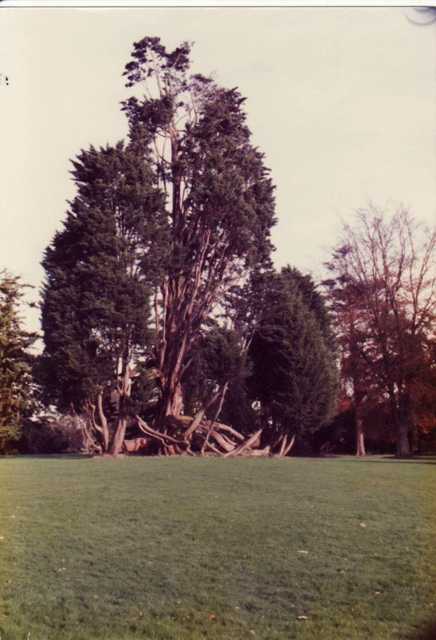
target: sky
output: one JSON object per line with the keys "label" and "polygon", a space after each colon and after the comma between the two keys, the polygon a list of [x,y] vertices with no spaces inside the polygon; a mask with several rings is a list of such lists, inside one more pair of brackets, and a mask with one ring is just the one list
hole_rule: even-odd
{"label": "sky", "polygon": [[[246,98],[247,119],[255,144],[263,151],[276,188],[278,222],[273,233],[275,266],[290,264],[318,278],[322,276],[322,266],[339,237],[342,221],[351,222],[356,210],[373,202],[388,211],[401,204],[408,207],[417,218],[429,224],[436,223],[436,25],[421,26],[411,23],[412,8],[234,8],[50,8],[0,8],[0,265],[35,287],[32,296],[37,299],[44,273],[40,265],[43,252],[64,220],[68,202],[75,194],[69,163],[83,148],[113,143],[127,135],[127,124],[119,102],[130,95],[121,76],[134,42],[147,35],[159,37],[168,49],[186,40],[193,43],[193,71],[210,75],[222,86],[237,87]],[[38,310],[26,311],[27,328],[38,329]]]}

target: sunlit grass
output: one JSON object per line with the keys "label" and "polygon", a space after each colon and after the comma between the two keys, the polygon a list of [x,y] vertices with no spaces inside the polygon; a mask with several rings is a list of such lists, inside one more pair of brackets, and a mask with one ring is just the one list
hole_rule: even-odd
{"label": "sunlit grass", "polygon": [[17,458],[0,460],[0,559],[1,581],[0,629],[2,640],[128,640],[137,638],[195,640],[200,638],[286,640],[292,638],[333,640],[407,638],[436,615],[436,467],[431,460],[417,462],[388,459],[292,459],[280,460],[158,459],[144,458],[113,460],[61,458]]}

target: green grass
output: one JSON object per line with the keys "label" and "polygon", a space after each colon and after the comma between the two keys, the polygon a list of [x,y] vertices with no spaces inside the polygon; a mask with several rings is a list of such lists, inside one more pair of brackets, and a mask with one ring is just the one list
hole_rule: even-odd
{"label": "green grass", "polygon": [[131,640],[139,638],[160,640],[237,639],[288,640],[292,638],[320,640],[413,638],[425,622],[436,617],[436,465],[431,460],[413,461],[373,458],[364,461],[350,458],[265,460],[175,459],[141,458],[113,460],[29,457],[0,459],[0,640]]}

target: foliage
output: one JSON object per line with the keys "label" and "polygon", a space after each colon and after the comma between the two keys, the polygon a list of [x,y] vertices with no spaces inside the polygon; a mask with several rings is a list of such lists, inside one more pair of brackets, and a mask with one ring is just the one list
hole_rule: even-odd
{"label": "foliage", "polygon": [[207,406],[208,400],[218,391],[223,390],[223,401],[219,404],[220,393],[216,400],[206,411],[206,416],[210,419],[220,419],[225,423],[233,426],[242,433],[247,434],[254,431],[256,416],[248,396],[247,381],[251,371],[246,352],[236,331],[215,324],[203,333],[200,339],[195,345],[191,352],[192,364],[183,383],[184,396],[187,413],[193,415],[202,407]]}
{"label": "foliage", "polygon": [[333,253],[329,266],[333,278],[330,283],[345,355],[354,385],[372,397],[372,406],[388,398],[392,420],[397,430],[397,453],[404,456],[410,453],[409,437],[414,429],[416,401],[431,360],[427,355],[433,334],[436,308],[436,276],[435,271],[436,231],[422,229],[406,210],[398,210],[389,218],[384,217],[382,212],[373,207],[358,212],[354,225],[345,225],[343,239]]}
{"label": "foliage", "polygon": [[171,244],[168,266],[156,298],[157,358],[162,390],[162,415],[179,415],[183,408],[182,379],[189,365],[189,350],[201,334],[200,330],[210,315],[224,299],[226,293],[235,283],[248,276],[252,270],[260,270],[268,265],[271,249],[270,230],[275,221],[273,187],[261,153],[251,144],[243,106],[244,100],[237,89],[223,89],[209,78],[198,74],[189,75],[191,45],[184,43],[171,52],[162,45],[159,38],[146,37],[134,44],[131,61],[126,65],[127,86],[134,87],[141,96],[134,95],[123,103],[129,122],[131,140],[152,153],[160,188],[165,192]]}
{"label": "foliage", "polygon": [[328,318],[322,299],[310,278],[301,274],[295,269],[285,268],[280,273],[271,277],[266,295],[266,304],[249,349],[249,356],[253,364],[253,374],[251,378],[251,397],[260,403],[262,419],[268,427],[267,432],[270,440],[284,433],[290,435],[314,432],[329,420],[335,408],[337,381],[334,345]]}
{"label": "foliage", "polygon": [[[365,346],[369,337],[367,331],[365,304],[361,294],[361,287],[356,279],[351,278],[349,274],[336,273],[336,277],[327,279],[323,283],[328,292],[330,313],[333,317],[337,343],[339,348],[340,365],[341,394],[344,401],[351,401],[351,416],[354,422],[355,442],[356,455],[366,455],[365,434],[363,424],[368,412],[378,404],[380,398],[377,392],[374,377],[369,370],[365,354]],[[337,260],[347,254],[348,248],[340,247],[334,252],[333,260]],[[332,273],[332,263],[328,263],[327,266]]]}
{"label": "foliage", "polygon": [[163,200],[146,154],[133,145],[127,146],[120,142],[116,146],[82,151],[74,162],[73,174],[78,193],[70,206],[63,230],[59,231],[46,251],[43,262],[47,277],[43,292],[42,315],[45,348],[38,368],[39,378],[43,384],[47,403],[52,402],[61,410],[83,411],[88,403],[96,404],[98,396],[103,396],[105,412],[114,412],[114,393],[121,394],[125,380],[130,374],[132,364],[144,360],[151,340],[149,326],[149,305],[150,289],[159,276],[159,268],[166,250],[166,224],[163,212]]}
{"label": "foliage", "polygon": [[[270,230],[275,221],[273,187],[261,153],[251,144],[241,95],[237,89],[224,89],[200,74],[190,75],[190,45],[185,43],[169,53],[157,38],[146,37],[134,44],[132,58],[125,68],[126,84],[136,92],[122,104],[129,121],[129,143],[81,152],[74,164],[73,174],[79,192],[70,207],[65,224],[46,252],[43,263],[47,276],[43,294],[42,314],[45,348],[38,367],[39,380],[44,384],[47,403],[54,402],[61,411],[86,411],[98,442],[106,451],[112,438],[114,452],[120,450],[130,414],[138,413],[151,419],[160,430],[167,416],[178,416],[183,410],[183,388],[190,389],[191,405],[206,401],[206,396],[224,372],[210,371],[199,387],[193,367],[200,350],[212,348],[213,333],[204,342],[205,328],[231,287],[268,266],[271,251]],[[148,411],[144,398],[153,401],[152,411]],[[221,348],[229,352],[223,333]],[[149,318],[155,326],[151,340]],[[221,406],[225,395],[224,388],[218,401]],[[227,388],[231,381],[220,381]],[[112,434],[108,434],[107,417]]]}
{"label": "foliage", "polygon": [[21,433],[21,423],[23,417],[31,407],[32,399],[32,384],[31,369],[32,357],[29,351],[36,339],[36,334],[27,332],[23,328],[20,313],[20,309],[25,287],[21,282],[20,278],[11,275],[4,270],[0,274],[0,454],[14,447],[14,443],[19,440]]}
{"label": "foliage", "polygon": [[86,448],[86,440],[84,426],[84,419],[78,416],[65,415],[55,418],[51,416],[40,415],[37,420],[26,420],[24,427],[24,439],[26,452],[32,454],[44,454],[77,453],[83,452]]}

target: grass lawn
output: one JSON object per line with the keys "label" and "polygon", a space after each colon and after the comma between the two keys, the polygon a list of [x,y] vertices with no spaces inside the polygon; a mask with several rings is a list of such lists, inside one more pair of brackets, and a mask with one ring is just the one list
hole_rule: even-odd
{"label": "grass lawn", "polygon": [[287,640],[292,639],[335,640],[417,638],[422,625],[436,616],[436,460],[405,461],[377,458],[358,460],[353,458],[262,460],[137,458],[114,460],[22,457],[0,459],[0,640],[131,640],[139,638],[161,640],[238,639]]}

